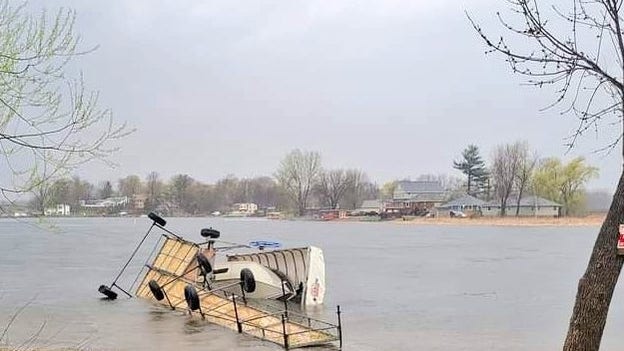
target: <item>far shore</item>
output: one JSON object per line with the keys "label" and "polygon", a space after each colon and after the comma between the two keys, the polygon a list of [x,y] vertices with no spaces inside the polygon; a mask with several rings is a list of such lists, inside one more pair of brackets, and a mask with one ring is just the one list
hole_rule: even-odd
{"label": "far shore", "polygon": [[405,220],[399,219],[394,222],[399,223],[403,223],[407,225],[441,225],[474,226],[601,226],[606,216],[601,214],[599,215],[590,215],[582,217],[517,217],[513,216],[507,217],[489,217],[467,218],[458,218],[440,217],[432,218],[416,217]]}
{"label": "far shore", "polygon": [[[406,216],[401,218],[381,220],[377,217],[352,217],[327,220],[329,222],[356,223],[391,223],[409,225],[423,225],[476,226],[601,226],[607,214],[592,214],[587,216],[577,217],[517,217],[513,216],[505,217],[478,217],[472,218],[428,217]],[[136,218],[145,216],[147,215],[129,215],[125,216],[80,216],[30,217],[26,216],[14,217],[0,217],[0,219],[51,218],[125,218]],[[282,220],[325,221],[318,219],[314,219],[307,217],[298,218],[294,217],[281,218],[277,219],[269,219],[266,217],[253,217],[231,217],[236,219],[249,218],[275,220]],[[215,217],[207,215],[199,215],[201,216],[180,216],[182,218],[231,218],[229,217]],[[173,216],[170,218],[179,217],[179,216]],[[1,347],[0,351],[4,351]]]}

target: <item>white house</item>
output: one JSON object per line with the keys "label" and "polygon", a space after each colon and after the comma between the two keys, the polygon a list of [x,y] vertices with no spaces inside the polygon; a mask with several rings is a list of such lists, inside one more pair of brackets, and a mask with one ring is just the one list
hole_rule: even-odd
{"label": "white house", "polygon": [[64,204],[57,204],[56,207],[46,208],[44,212],[45,216],[70,216],[71,212],[71,208],[70,205]]}
{"label": "white house", "polygon": [[[519,216],[556,217],[560,216],[562,205],[552,201],[536,196],[528,196],[522,198],[520,201],[519,212]],[[500,216],[501,210],[501,204],[494,201],[481,206],[481,211],[484,216]],[[515,216],[518,207],[517,204],[517,198],[511,198],[507,200],[506,213],[507,216]]]}
{"label": "white house", "polygon": [[258,205],[254,203],[235,203],[233,207],[233,212],[245,215],[250,215],[255,214],[258,209]]}

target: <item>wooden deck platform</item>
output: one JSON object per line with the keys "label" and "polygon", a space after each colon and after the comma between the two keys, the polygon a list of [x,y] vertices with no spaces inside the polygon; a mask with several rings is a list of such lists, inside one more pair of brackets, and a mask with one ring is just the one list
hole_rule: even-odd
{"label": "wooden deck platform", "polygon": [[[207,290],[198,282],[197,265],[195,258],[200,249],[196,244],[173,237],[165,236],[164,242],[151,264],[147,266],[147,271],[136,291],[137,296],[163,305],[173,309],[189,311],[184,295],[184,289],[188,284],[192,284],[198,292],[201,310],[190,312],[194,315],[230,329],[281,345],[286,349],[329,344],[340,340],[341,326],[311,318],[307,316],[286,310],[278,310],[253,306],[246,301],[243,292],[239,295],[228,294],[221,290]],[[162,288],[167,298],[157,301],[154,297],[148,285],[150,280],[155,280]]]}

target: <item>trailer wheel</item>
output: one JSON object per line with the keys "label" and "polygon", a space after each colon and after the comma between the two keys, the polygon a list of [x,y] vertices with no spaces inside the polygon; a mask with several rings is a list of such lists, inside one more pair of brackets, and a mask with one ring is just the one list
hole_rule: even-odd
{"label": "trailer wheel", "polygon": [[252,293],[255,291],[256,287],[256,282],[253,274],[251,270],[247,268],[245,268],[241,270],[240,275],[240,279],[242,283],[243,290],[248,293]]}
{"label": "trailer wheel", "polygon": [[189,284],[185,287],[184,291],[185,299],[187,303],[189,309],[192,311],[198,310],[200,307],[200,303],[197,291],[196,291],[195,287],[190,284]]}
{"label": "trailer wheel", "polygon": [[207,275],[207,274],[212,272],[212,267],[210,262],[206,256],[203,253],[199,252],[196,257],[198,264],[199,267],[201,271],[202,275]]}
{"label": "trailer wheel", "polygon": [[154,280],[150,280],[148,284],[151,291],[154,297],[157,301],[160,301],[164,299],[164,293],[162,289],[158,283]]}
{"label": "trailer wheel", "polygon": [[109,287],[105,285],[101,285],[98,289],[99,292],[104,295],[109,299],[111,300],[115,300],[117,298],[118,294],[115,292]]}

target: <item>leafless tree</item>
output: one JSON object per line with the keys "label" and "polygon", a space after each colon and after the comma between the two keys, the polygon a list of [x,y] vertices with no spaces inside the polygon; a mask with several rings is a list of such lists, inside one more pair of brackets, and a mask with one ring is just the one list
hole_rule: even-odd
{"label": "leafless tree", "polygon": [[147,176],[145,182],[147,194],[147,202],[146,206],[148,210],[154,210],[158,205],[162,194],[163,188],[163,182],[161,181],[158,173],[152,170]]}
{"label": "leafless tree", "polygon": [[364,200],[377,199],[379,196],[379,187],[370,181],[366,173],[360,170],[353,169],[346,172],[349,179],[348,186],[345,192],[343,201],[343,208],[354,209],[360,206]]}
{"label": "leafless tree", "polygon": [[519,165],[515,176],[514,183],[517,194],[516,209],[516,216],[519,216],[520,212],[520,203],[530,182],[539,158],[537,154],[530,152],[528,142],[524,141],[522,142],[517,142],[519,155]]}
{"label": "leafless tree", "polygon": [[139,176],[135,175],[129,175],[125,177],[118,180],[118,188],[120,195],[125,196],[131,197],[138,194],[142,192],[143,185],[141,180]]}
{"label": "leafless tree", "polygon": [[52,177],[47,173],[49,173],[47,165],[43,163],[40,171],[38,176],[34,179],[35,187],[34,185],[31,191],[33,197],[32,198],[31,203],[35,210],[41,214],[45,214],[45,208],[49,205],[53,182],[52,181]]}
{"label": "leafless tree", "polygon": [[321,158],[319,152],[305,152],[297,149],[290,152],[281,162],[275,176],[278,182],[294,203],[297,209],[297,215],[304,216],[310,194],[315,183],[318,179],[321,169]]}
{"label": "leafless tree", "polygon": [[315,188],[322,202],[328,207],[333,209],[337,208],[349,188],[355,180],[356,174],[352,171],[348,171],[344,169],[336,169],[332,170],[320,171],[319,179],[316,187]]}
{"label": "leafless tree", "polygon": [[507,202],[513,191],[517,173],[520,166],[521,151],[519,145],[517,144],[511,144],[499,145],[495,150],[493,154],[491,175],[494,183],[494,189],[501,206],[500,216],[506,216]]}
{"label": "leafless tree", "polygon": [[172,177],[169,183],[169,190],[171,198],[178,207],[186,212],[190,207],[190,201],[191,197],[188,191],[195,182],[193,178],[186,174],[179,174]]}
{"label": "leafless tree", "polygon": [[[475,29],[488,47],[488,51],[503,55],[513,71],[526,77],[529,84],[540,88],[551,86],[557,94],[551,107],[558,106],[562,108],[562,113],[574,116],[579,122],[567,145],[573,147],[580,136],[589,131],[598,131],[600,127],[620,125],[617,135],[605,148],[612,150],[622,141],[622,120],[624,109],[624,46],[622,8],[623,0],[569,0],[562,4],[541,7],[545,2],[536,0],[507,0],[512,9],[510,19],[498,16],[508,36],[490,36],[474,21],[470,19]],[[586,270],[579,282],[576,299],[563,349],[567,351],[578,350],[590,351],[599,349],[611,299],[624,261],[616,251],[619,224],[624,222],[624,172],[619,181],[610,209],[598,235]]]}
{"label": "leafless tree", "polygon": [[463,183],[462,179],[458,177],[446,174],[423,174],[418,176],[416,180],[421,181],[430,181],[437,182],[441,185],[443,189],[449,193],[456,194],[466,194],[467,190]]}
{"label": "leafless tree", "polygon": [[114,124],[110,110],[98,108],[98,93],[86,90],[82,76],[71,78],[66,69],[67,65],[75,57],[89,51],[80,51],[79,38],[74,32],[75,13],[70,10],[61,10],[53,17],[43,12],[41,16],[33,16],[27,12],[26,4],[11,5],[8,0],[0,0],[0,167],[10,171],[13,177],[0,185],[0,192],[6,197],[31,191],[44,182],[48,182],[59,173],[95,158],[107,160],[107,156],[116,149],[110,142],[125,135],[129,131],[123,126]]}

